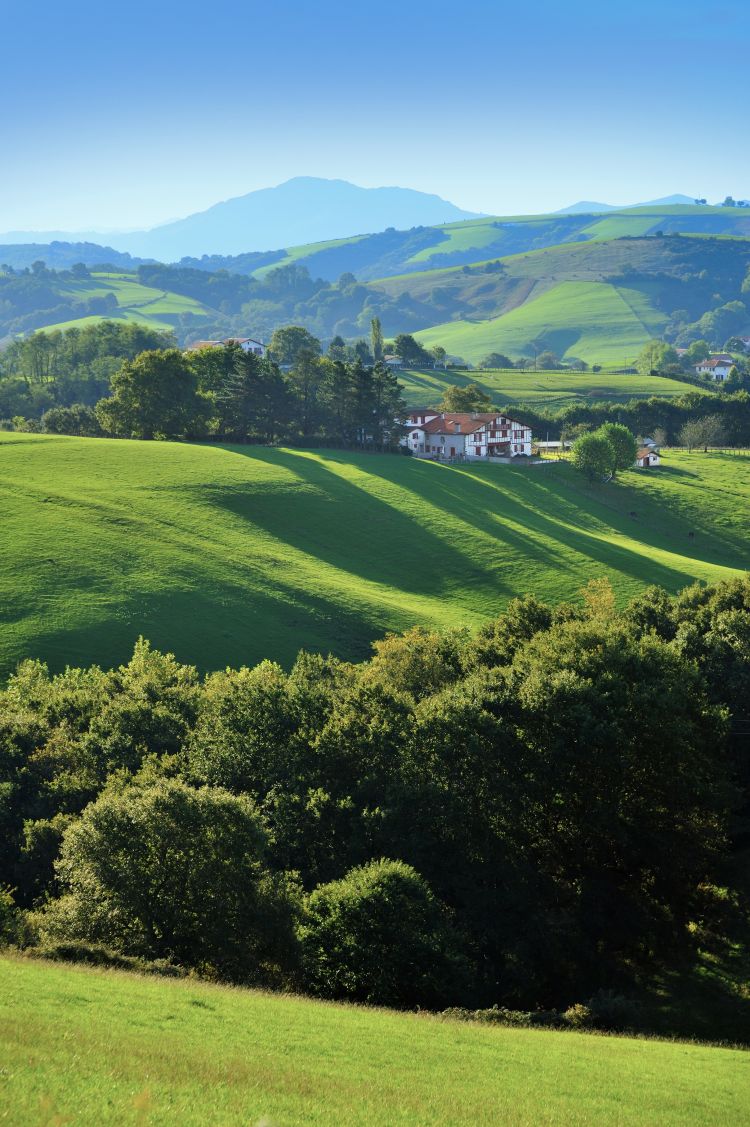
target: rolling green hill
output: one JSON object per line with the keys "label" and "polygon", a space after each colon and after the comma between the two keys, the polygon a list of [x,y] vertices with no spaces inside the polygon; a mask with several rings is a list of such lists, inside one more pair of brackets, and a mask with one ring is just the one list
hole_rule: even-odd
{"label": "rolling green hill", "polygon": [[81,1125],[157,1123],[201,1127],[205,1124],[328,1125],[334,1124],[409,1125],[546,1124],[712,1125],[745,1124],[750,1100],[748,1053],[739,1049],[527,1029],[494,1028],[409,1014],[331,1004],[185,980],[177,981],[5,958],[0,961],[0,1040],[3,1063],[3,1105],[8,1122],[30,1124],[74,1122]]}
{"label": "rolling green hill", "polygon": [[655,308],[646,295],[638,289],[601,282],[566,281],[493,320],[477,322],[457,321],[435,326],[417,333],[416,338],[427,347],[441,345],[451,354],[457,354],[473,364],[492,351],[503,352],[512,357],[527,356],[542,348],[549,349],[562,358],[570,356],[591,363],[606,364],[633,363],[648,339],[660,335],[667,321],[666,315]]}
{"label": "rolling green hill", "polygon": [[[649,337],[664,334],[671,340],[706,338],[712,346],[722,347],[730,334],[750,334],[750,313],[742,287],[750,269],[750,238],[694,234],[643,235],[642,215],[599,216],[591,237],[492,258],[491,252],[507,251],[488,238],[497,229],[489,219],[450,228],[451,239],[466,247],[463,265],[441,265],[444,259],[426,252],[435,248],[436,227],[358,237],[290,252],[263,265],[253,276],[208,271],[193,265],[141,267],[138,274],[97,272],[79,280],[67,274],[0,275],[0,333],[17,334],[43,327],[58,328],[86,324],[105,316],[176,330],[181,344],[201,336],[251,335],[266,340],[278,326],[297,322],[325,342],[337,334],[351,341],[369,335],[371,319],[379,316],[386,336],[424,331],[426,343],[437,343],[470,363],[490,351],[502,351],[516,359],[548,348],[568,360],[583,359],[590,363],[630,366]],[[310,276],[320,254],[335,255],[334,283]],[[366,283],[356,278],[368,277],[372,238],[379,241],[378,278]],[[639,234],[606,238],[621,229],[615,225],[637,219]],[[513,229],[538,228],[541,217],[521,217]],[[422,256],[417,273],[404,259],[405,249]],[[703,321],[729,306],[734,310],[714,325]],[[565,231],[555,228],[555,238],[565,238]],[[582,217],[555,217],[560,222]],[[746,220],[734,216],[735,227]]]}
{"label": "rolling green hill", "polygon": [[6,674],[23,656],[39,657],[58,669],[69,663],[114,665],[128,658],[138,634],[204,669],[252,663],[267,657],[290,663],[300,648],[364,657],[374,637],[418,623],[446,627],[476,624],[496,614],[511,597],[528,592],[553,601],[570,598],[593,576],[609,575],[621,599],[654,582],[674,591],[696,579],[717,580],[747,567],[746,522],[750,457],[675,453],[654,476],[630,471],[619,484],[590,491],[567,465],[448,467],[395,456],[245,447],[221,447],[6,434],[0,436],[0,483],[6,548],[0,559],[0,584],[5,594],[0,671]]}
{"label": "rolling green hill", "polygon": [[[454,266],[531,251],[566,243],[579,243],[651,235],[657,232],[750,237],[750,209],[707,206],[666,205],[627,209],[599,214],[561,214],[489,217],[403,231],[392,231],[287,248],[273,265],[294,263],[306,266],[314,276],[335,280],[342,272],[351,271],[362,280],[373,280],[394,274],[419,272],[438,266]],[[227,258],[220,263],[233,270],[233,259]],[[262,266],[257,269],[258,277],[272,267]]]}
{"label": "rolling green hill", "polygon": [[118,306],[105,315],[95,315],[50,325],[44,327],[54,330],[94,323],[105,319],[112,320],[139,321],[159,330],[172,330],[185,314],[189,314],[197,323],[215,318],[216,313],[191,297],[157,289],[140,284],[135,274],[103,272],[92,273],[88,279],[77,281],[68,281],[58,289],[62,299],[80,302],[113,294]]}
{"label": "rolling green hill", "polygon": [[697,322],[708,310],[743,297],[742,286],[750,265],[750,241],[676,236],[631,238],[583,244],[567,244],[468,267],[444,269],[380,280],[372,286],[395,300],[407,297],[434,316],[443,313],[440,323],[431,322],[418,336],[426,346],[438,344],[469,362],[478,360],[491,351],[501,351],[515,359],[547,348],[568,359],[583,359],[590,363],[631,365],[648,339],[662,335],[676,310],[681,323]]}

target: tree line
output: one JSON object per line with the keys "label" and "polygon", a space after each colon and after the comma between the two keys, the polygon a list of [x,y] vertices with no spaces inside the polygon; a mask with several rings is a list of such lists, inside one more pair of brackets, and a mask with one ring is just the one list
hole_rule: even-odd
{"label": "tree line", "polygon": [[[275,331],[267,358],[245,352],[237,343],[185,352],[169,345],[171,341],[138,326],[118,326],[108,322],[88,330],[36,335],[13,346],[4,363],[9,374],[22,370],[26,375],[10,377],[52,397],[62,388],[61,401],[45,410],[38,421],[18,414],[5,423],[17,429],[86,436],[216,439],[273,443],[280,440],[382,448],[397,446],[401,418],[405,410],[401,387],[391,370],[366,349],[358,351],[333,343],[324,357],[319,341],[303,328],[290,326]],[[93,402],[64,402],[84,370],[90,387],[100,391]],[[379,322],[374,318],[371,332],[372,346],[382,356],[384,346]],[[104,363],[111,366],[106,379],[97,379],[93,372],[104,373]]]}
{"label": "tree line", "polygon": [[130,662],[112,671],[70,668],[53,675],[38,661],[24,661],[0,694],[0,928],[20,945],[92,944],[132,957],[165,961],[235,982],[291,986],[320,996],[399,1006],[566,1006],[603,988],[627,991],[645,977],[691,963],[697,948],[748,924],[744,856],[750,810],[750,577],[703,587],[696,584],[675,597],[648,588],[619,612],[607,580],[590,582],[579,602],[552,607],[526,596],[476,633],[411,630],[376,642],[372,659],[356,665],[302,651],[289,672],[274,663],[204,675],[139,641]]}
{"label": "tree line", "polygon": [[665,444],[681,445],[681,433],[686,424],[712,418],[720,428],[723,443],[736,446],[750,445],[750,393],[744,390],[719,394],[695,388],[681,396],[671,397],[653,396],[621,403],[598,402],[573,404],[555,412],[540,410],[526,404],[509,405],[500,409],[531,426],[534,434],[552,439],[574,440],[581,434],[595,429],[608,422],[623,424],[636,435],[652,435],[657,430],[663,432]]}

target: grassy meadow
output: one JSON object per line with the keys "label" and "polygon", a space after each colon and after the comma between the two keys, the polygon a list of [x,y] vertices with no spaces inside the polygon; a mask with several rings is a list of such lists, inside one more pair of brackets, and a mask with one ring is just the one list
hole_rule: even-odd
{"label": "grassy meadow", "polygon": [[508,1124],[688,1125],[737,1125],[750,1122],[750,1058],[746,1051],[721,1047],[522,1029],[495,1028],[209,985],[193,981],[146,978],[122,973],[7,958],[0,960],[0,1054],[3,1064],[0,1121],[31,1126],[54,1123],[99,1124],[259,1125],[283,1127],[305,1124],[429,1125]]}
{"label": "grassy meadow", "polygon": [[405,397],[410,406],[432,406],[440,401],[447,385],[465,386],[470,383],[477,383],[498,406],[515,405],[555,411],[574,404],[598,401],[619,402],[654,396],[669,398],[680,396],[694,389],[694,385],[671,378],[618,373],[606,369],[598,373],[566,371],[520,371],[515,369],[464,371],[418,370],[410,369],[397,372],[399,381],[403,384]]}
{"label": "grassy meadow", "polygon": [[117,664],[128,657],[139,634],[206,670],[269,658],[290,664],[300,647],[356,659],[367,655],[372,639],[417,623],[440,628],[474,626],[498,613],[512,597],[529,592],[553,602],[574,597],[589,578],[608,574],[621,601],[653,582],[675,591],[696,579],[713,582],[746,569],[750,456],[672,453],[656,473],[629,471],[618,484],[590,489],[568,465],[449,467],[392,455],[121,441],[9,433],[0,436],[0,480],[6,549],[0,558],[0,584],[5,592],[0,670],[4,676],[25,656],[39,657],[57,669],[69,664]]}

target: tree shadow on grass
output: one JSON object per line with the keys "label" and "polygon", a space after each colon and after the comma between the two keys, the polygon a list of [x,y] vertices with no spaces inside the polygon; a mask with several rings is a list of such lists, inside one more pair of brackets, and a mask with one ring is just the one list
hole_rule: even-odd
{"label": "tree shadow on grass", "polygon": [[[510,466],[462,467],[420,463],[414,467],[420,484],[420,494],[448,513],[460,513],[462,520],[483,532],[495,532],[489,521],[495,512],[527,530],[521,534],[506,525],[496,526],[498,539],[515,549],[527,559],[580,576],[582,584],[589,576],[582,571],[588,560],[606,569],[640,581],[676,590],[694,581],[695,576],[689,571],[660,562],[606,539],[607,525],[615,533],[649,547],[652,540],[639,536],[628,517],[618,513],[597,514],[597,522],[603,525],[594,537],[585,531],[593,524],[584,508],[560,490],[552,489],[552,482],[532,476],[535,468],[516,469]],[[375,464],[371,472],[390,477],[389,472]],[[496,503],[486,501],[489,490],[495,493]],[[663,550],[675,552],[674,545],[663,543]],[[515,491],[527,494],[528,500],[520,500]],[[579,559],[570,559],[570,552],[578,554]]]}
{"label": "tree shadow on grass", "polygon": [[22,659],[29,657],[45,661],[53,672],[63,671],[65,665],[115,667],[130,660],[137,637],[144,636],[160,651],[174,653],[179,660],[196,666],[202,672],[257,663],[268,658],[290,667],[300,650],[333,654],[346,660],[359,661],[370,656],[372,641],[398,626],[375,606],[352,609],[333,598],[276,581],[265,589],[223,583],[220,590],[201,588],[186,590],[179,586],[157,592],[134,588],[130,597],[116,600],[83,626],[67,626],[58,622],[46,628],[31,629],[11,645],[4,645],[0,662],[0,678],[5,679]]}
{"label": "tree shadow on grass", "polygon": [[[447,595],[461,581],[483,587],[496,599],[513,593],[494,566],[483,565],[458,543],[452,543],[450,533],[440,535],[420,520],[342,476],[316,458],[283,450],[236,450],[257,461],[287,468],[304,487],[296,490],[288,484],[272,489],[235,486],[210,491],[211,503],[262,529],[280,541],[328,565],[364,579],[425,597]],[[395,487],[404,488],[398,476],[388,479]],[[351,466],[352,458],[341,454],[340,463]],[[463,518],[459,506],[450,516]],[[373,467],[386,459],[373,457]],[[400,458],[390,457],[394,463],[403,465]],[[428,493],[423,499],[429,504],[432,500]],[[370,471],[369,461],[362,469]]]}

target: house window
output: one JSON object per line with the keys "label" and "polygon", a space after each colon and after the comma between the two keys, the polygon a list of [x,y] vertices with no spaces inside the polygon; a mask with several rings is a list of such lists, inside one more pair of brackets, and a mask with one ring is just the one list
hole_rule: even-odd
{"label": "house window", "polygon": [[477,456],[481,456],[481,446],[475,446],[475,455]]}

